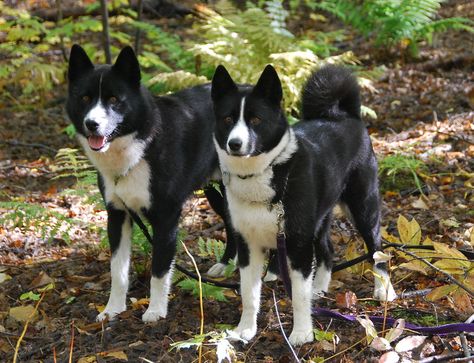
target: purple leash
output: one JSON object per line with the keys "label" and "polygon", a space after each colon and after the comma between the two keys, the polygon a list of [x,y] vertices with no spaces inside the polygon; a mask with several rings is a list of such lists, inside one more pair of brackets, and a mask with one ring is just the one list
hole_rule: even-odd
{"label": "purple leash", "polygon": [[[465,332],[474,333],[474,323],[458,323],[442,325],[430,327],[419,326],[411,323],[405,322],[405,328],[419,333],[428,334],[445,335],[445,334]],[[323,316],[351,322],[355,322],[357,318],[356,316],[343,314],[332,310],[322,308],[314,307],[312,311],[315,316]],[[389,317],[371,316],[367,316],[371,321],[377,324],[383,324],[384,322],[389,325],[394,325],[397,319]]]}
{"label": "purple leash", "polygon": [[[419,326],[408,322],[405,323],[405,328],[411,330],[424,334],[432,334],[441,335],[464,332],[474,333],[474,323],[458,323],[442,325],[430,327]],[[278,232],[277,239],[278,262],[280,270],[280,274],[286,291],[291,300],[292,297],[291,282],[289,275],[287,260],[286,241],[284,232]],[[314,307],[312,311],[313,315],[319,316],[323,316],[351,322],[357,322],[357,316],[344,314],[332,310],[316,307]],[[371,321],[377,324],[381,324],[385,323],[391,325],[395,325],[396,319],[390,317],[368,316]]]}

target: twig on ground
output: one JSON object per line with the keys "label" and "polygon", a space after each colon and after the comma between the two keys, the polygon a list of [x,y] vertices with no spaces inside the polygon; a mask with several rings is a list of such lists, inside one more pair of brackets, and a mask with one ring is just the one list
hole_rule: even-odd
{"label": "twig on ground", "polygon": [[13,359],[13,363],[16,363],[18,356],[20,345],[26,333],[29,324],[34,315],[37,311],[39,306],[45,295],[46,291],[44,291],[41,296],[36,305],[34,309],[28,318],[26,322],[22,332],[18,340],[16,345]]}
{"label": "twig on ground", "polygon": [[461,356],[464,354],[461,352],[453,352],[455,353],[446,354],[442,354],[429,357],[419,360],[418,363],[424,363],[441,362],[445,362],[453,360],[453,361],[457,361],[459,360],[454,360],[453,359]]}
{"label": "twig on ground", "polygon": [[38,143],[26,143],[15,140],[0,140],[0,144],[5,144],[13,146],[18,146],[36,148],[42,148],[56,154],[57,150],[49,146]]}
{"label": "twig on ground", "polygon": [[[198,276],[199,295],[200,309],[200,335],[203,336],[204,332],[204,314],[203,299],[202,284],[201,275],[197,266],[196,262],[194,258],[187,248],[184,242],[182,240],[181,242],[186,253],[190,258],[194,266],[196,273]],[[199,353],[198,362],[201,363],[202,361],[202,345],[204,344],[200,344],[199,347]]]}
{"label": "twig on ground", "polygon": [[74,346],[74,319],[71,324],[71,341],[70,346],[69,359],[69,363],[72,363],[72,359]]}
{"label": "twig on ground", "polygon": [[473,291],[468,287],[458,281],[448,273],[442,270],[435,266],[431,263],[423,258],[422,258],[411,252],[401,246],[392,246],[395,248],[426,264],[432,268],[436,271],[444,275],[448,278],[449,281],[458,286],[464,290],[473,298],[474,298],[474,291]]}
{"label": "twig on ground", "polygon": [[275,312],[279,323],[280,329],[285,340],[290,350],[294,357],[297,362],[300,362],[300,360],[298,356],[293,348],[286,335],[281,321],[278,308],[274,290],[272,289],[273,298],[274,302]]}

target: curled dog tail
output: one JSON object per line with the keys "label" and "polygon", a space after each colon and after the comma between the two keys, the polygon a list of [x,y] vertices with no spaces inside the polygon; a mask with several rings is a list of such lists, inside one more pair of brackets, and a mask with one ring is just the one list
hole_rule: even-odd
{"label": "curled dog tail", "polygon": [[303,88],[302,97],[302,120],[323,119],[335,120],[350,117],[360,119],[360,94],[358,82],[349,69],[341,66],[327,65],[312,73],[312,74]]}

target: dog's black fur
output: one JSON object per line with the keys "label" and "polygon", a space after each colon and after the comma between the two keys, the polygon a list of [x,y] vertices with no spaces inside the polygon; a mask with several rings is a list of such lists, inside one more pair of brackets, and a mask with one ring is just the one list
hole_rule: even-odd
{"label": "dog's black fur", "polygon": [[[360,100],[358,83],[347,69],[330,65],[312,74],[302,91],[302,120],[294,127],[289,126],[281,106],[282,90],[278,75],[272,66],[267,66],[254,87],[236,85],[223,66],[219,66],[213,78],[212,93],[216,118],[215,141],[224,178],[231,219],[238,236],[238,259],[240,267],[244,310],[237,331],[244,339],[251,339],[256,333],[256,313],[259,303],[260,277],[262,261],[262,249],[274,248],[278,229],[278,211],[281,205],[284,212],[284,232],[293,288],[294,326],[290,341],[296,345],[313,340],[310,310],[311,280],[315,275],[314,290],[318,293],[327,291],[333,259],[333,250],[329,233],[333,209],[339,201],[346,205],[355,224],[365,241],[371,256],[380,249],[380,206],[377,173],[377,163],[368,134],[360,116]],[[377,286],[374,295],[381,299],[394,299],[393,289],[387,285],[388,293]],[[376,271],[386,277],[384,265],[378,263]],[[312,266],[315,260],[317,267],[315,273]]]}
{"label": "dog's black fur", "polygon": [[[66,107],[68,114],[76,129],[79,140],[98,171],[100,190],[104,198],[108,215],[107,229],[112,256],[112,291],[105,311],[97,319],[112,318],[125,309],[125,296],[128,285],[128,269],[130,244],[129,227],[132,223],[128,210],[146,218],[152,226],[153,235],[151,303],[143,318],[147,322],[166,316],[171,265],[175,255],[177,226],[183,203],[193,191],[206,184],[213,174],[219,177],[217,157],[212,138],[215,123],[210,94],[210,85],[198,86],[168,96],[154,97],[140,82],[140,69],[138,61],[132,49],[128,46],[121,51],[114,65],[93,65],[84,50],[75,44],[71,50],[68,73],[69,83],[69,94]],[[204,189],[211,204],[228,225],[223,197],[213,187]],[[236,254],[231,232],[223,260],[227,261]]]}

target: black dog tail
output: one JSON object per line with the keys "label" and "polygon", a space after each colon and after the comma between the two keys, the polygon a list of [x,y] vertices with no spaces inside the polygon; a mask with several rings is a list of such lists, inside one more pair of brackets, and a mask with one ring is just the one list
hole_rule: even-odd
{"label": "black dog tail", "polygon": [[352,117],[360,120],[360,94],[358,82],[349,69],[341,66],[327,65],[314,72],[313,72],[303,88],[302,97],[302,120],[323,119],[336,120],[340,118]]}

